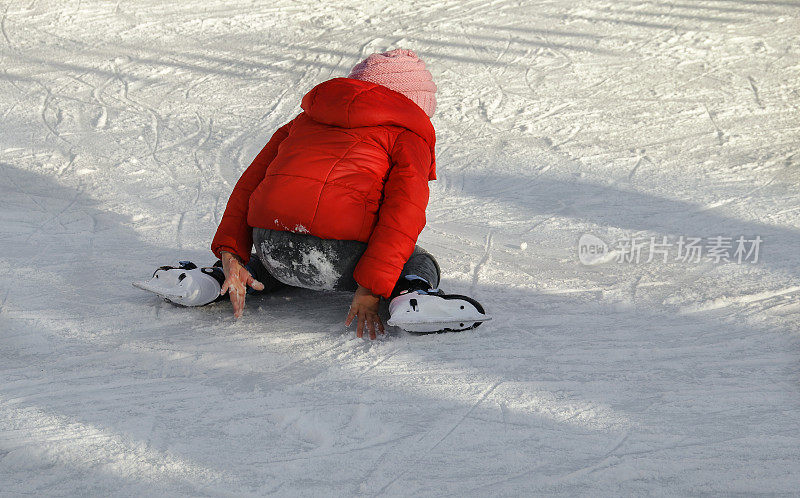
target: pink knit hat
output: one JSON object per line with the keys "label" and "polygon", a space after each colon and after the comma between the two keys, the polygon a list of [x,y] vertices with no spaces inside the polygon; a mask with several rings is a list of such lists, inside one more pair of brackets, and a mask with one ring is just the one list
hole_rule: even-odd
{"label": "pink knit hat", "polygon": [[437,89],[431,74],[426,68],[425,64],[413,51],[404,49],[397,49],[382,53],[374,53],[352,68],[349,78],[372,82],[389,88],[404,95],[417,104],[429,117],[433,116],[436,106],[435,93]]}

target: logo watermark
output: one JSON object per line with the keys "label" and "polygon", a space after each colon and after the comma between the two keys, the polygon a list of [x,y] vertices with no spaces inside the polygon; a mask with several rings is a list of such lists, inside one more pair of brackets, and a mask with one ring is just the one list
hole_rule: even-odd
{"label": "logo watermark", "polygon": [[703,237],[680,236],[671,238],[666,236],[645,238],[641,237],[630,237],[619,240],[610,245],[595,235],[586,233],[582,235],[578,242],[578,258],[583,265],[594,265],[611,262],[635,264],[657,262],[671,262],[694,263],[709,262],[717,264],[724,263],[753,264],[758,262],[763,239],[759,236],[749,238],[743,235],[728,237],[723,236]]}

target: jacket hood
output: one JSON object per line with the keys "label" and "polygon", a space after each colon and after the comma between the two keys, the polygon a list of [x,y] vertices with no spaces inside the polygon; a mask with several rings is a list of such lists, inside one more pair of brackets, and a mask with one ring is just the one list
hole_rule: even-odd
{"label": "jacket hood", "polygon": [[430,179],[435,179],[435,131],[429,117],[419,106],[405,96],[386,87],[375,83],[347,78],[336,78],[319,84],[303,97],[301,107],[311,118],[318,122],[339,127],[350,128],[387,125],[405,128],[421,137],[429,145],[432,159]]}

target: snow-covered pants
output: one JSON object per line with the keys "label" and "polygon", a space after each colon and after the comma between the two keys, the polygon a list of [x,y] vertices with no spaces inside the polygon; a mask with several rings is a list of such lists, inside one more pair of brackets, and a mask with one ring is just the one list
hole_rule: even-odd
{"label": "snow-covered pants", "polygon": [[[253,228],[253,239],[257,257],[251,259],[247,266],[252,275],[265,285],[265,291],[274,290],[286,285],[318,290],[356,291],[358,285],[352,276],[359,259],[366,250],[367,244],[359,241],[323,239],[307,234],[258,228]],[[392,298],[400,293],[408,282],[405,276],[413,275],[423,278],[434,288],[438,287],[440,279],[440,268],[433,256],[417,245],[414,251],[404,266],[399,279],[392,293]]]}

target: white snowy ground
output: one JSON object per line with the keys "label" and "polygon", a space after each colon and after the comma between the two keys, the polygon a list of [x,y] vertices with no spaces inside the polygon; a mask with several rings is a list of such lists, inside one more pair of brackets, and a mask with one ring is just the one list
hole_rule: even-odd
{"label": "white snowy ground", "polygon": [[[795,493],[800,489],[800,224],[800,3],[791,0],[569,1],[249,1],[142,2],[3,0],[0,11],[0,495],[511,495],[541,493],[565,495]],[[235,323],[226,304],[191,310],[172,307],[129,286],[156,266],[183,258],[211,262],[208,246],[233,185],[274,129],[298,113],[300,96],[324,79],[341,76],[366,54],[400,46],[418,49],[441,87],[437,114],[439,182],[433,183],[428,226],[419,239],[442,262],[445,289],[476,295],[496,319],[469,333],[416,337],[396,330],[377,342],[357,339],[342,324],[351,296],[295,290],[249,300],[244,318]],[[758,263],[697,262],[579,264],[576,241],[587,232],[608,242],[633,237],[762,237]]]}

